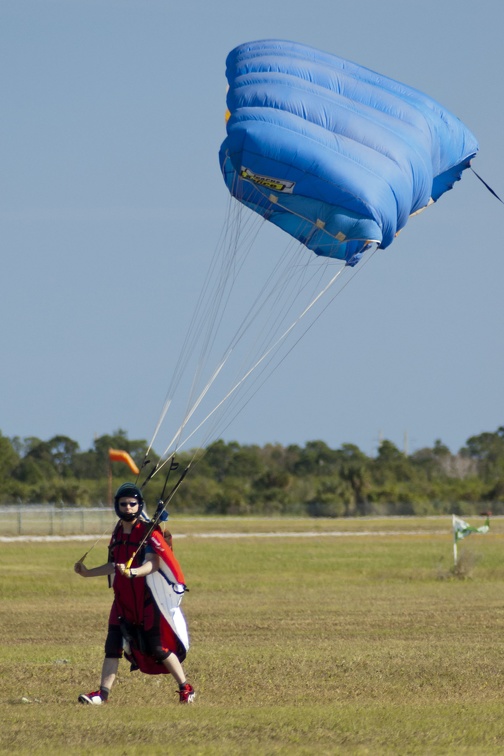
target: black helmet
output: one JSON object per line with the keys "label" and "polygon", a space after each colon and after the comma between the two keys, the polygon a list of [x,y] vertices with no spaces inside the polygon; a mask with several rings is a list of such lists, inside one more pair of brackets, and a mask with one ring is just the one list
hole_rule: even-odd
{"label": "black helmet", "polygon": [[[125,521],[131,521],[137,518],[143,510],[144,502],[141,491],[135,484],[129,483],[124,483],[116,491],[114,499],[114,506],[116,514],[119,518]],[[133,514],[129,513],[127,514],[121,510],[118,503],[119,499],[125,497],[137,498],[139,505],[138,512]]]}

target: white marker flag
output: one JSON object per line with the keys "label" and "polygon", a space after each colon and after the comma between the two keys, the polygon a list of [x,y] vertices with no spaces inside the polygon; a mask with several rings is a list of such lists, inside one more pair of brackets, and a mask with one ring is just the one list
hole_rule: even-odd
{"label": "white marker flag", "polygon": [[484,534],[488,532],[490,527],[489,516],[487,515],[485,523],[478,528],[470,525],[462,519],[452,514],[452,523],[454,539],[454,563],[457,564],[457,542],[474,533]]}
{"label": "white marker flag", "polygon": [[454,538],[457,541],[462,539],[474,533],[484,534],[488,532],[490,527],[488,515],[484,525],[478,528],[470,525],[459,517],[452,515]]}

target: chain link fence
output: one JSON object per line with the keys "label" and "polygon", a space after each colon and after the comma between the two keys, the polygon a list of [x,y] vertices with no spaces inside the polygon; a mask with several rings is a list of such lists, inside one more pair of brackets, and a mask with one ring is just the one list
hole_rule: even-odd
{"label": "chain link fence", "polygon": [[0,532],[2,536],[16,536],[31,535],[43,536],[64,535],[99,535],[105,532],[111,532],[117,521],[117,517],[113,507],[100,507],[88,508],[64,507],[53,505],[5,505],[0,507]]}

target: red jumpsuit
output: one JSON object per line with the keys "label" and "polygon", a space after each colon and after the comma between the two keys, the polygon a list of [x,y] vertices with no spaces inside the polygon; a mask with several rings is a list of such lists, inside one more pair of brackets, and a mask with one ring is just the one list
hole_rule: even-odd
{"label": "red jumpsuit", "polygon": [[[185,659],[185,649],[168,623],[159,610],[144,577],[136,577],[132,579],[120,574],[116,568],[113,578],[114,601],[110,610],[108,634],[105,645],[105,655],[110,658],[120,658],[123,654],[123,639],[127,640],[129,647],[126,657],[132,664],[132,668],[138,668],[150,674],[168,673],[162,662],[171,652],[175,653],[181,662]],[[135,552],[144,537],[149,525],[142,521],[137,521],[129,534],[124,534],[122,523],[119,522],[112,536],[109,547],[109,560],[115,564],[126,564]],[[153,550],[150,537],[147,542],[136,555],[131,565],[134,569],[144,563],[145,551]],[[153,534],[157,543],[161,542],[168,547],[157,528]],[[169,535],[168,544],[172,540]]]}

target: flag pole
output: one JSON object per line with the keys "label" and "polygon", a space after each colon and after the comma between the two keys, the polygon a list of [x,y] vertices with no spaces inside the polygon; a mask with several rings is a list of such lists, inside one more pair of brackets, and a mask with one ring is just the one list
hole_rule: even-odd
{"label": "flag pole", "polygon": [[108,468],[107,472],[108,482],[108,502],[109,506],[112,506],[112,464],[110,458],[108,458]]}
{"label": "flag pole", "polygon": [[453,537],[454,541],[453,542],[454,567],[456,567],[458,558],[457,551],[457,532],[455,526],[455,517],[452,513],[452,519]]}

